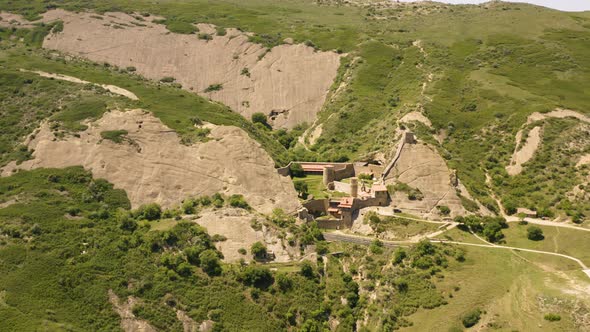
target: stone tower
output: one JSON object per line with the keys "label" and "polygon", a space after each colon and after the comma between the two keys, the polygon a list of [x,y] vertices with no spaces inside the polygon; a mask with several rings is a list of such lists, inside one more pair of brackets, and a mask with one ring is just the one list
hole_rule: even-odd
{"label": "stone tower", "polygon": [[355,198],[358,197],[358,178],[354,177],[352,179],[351,177],[350,189],[350,193],[351,197]]}
{"label": "stone tower", "polygon": [[333,182],[335,177],[335,173],[334,166],[330,165],[325,165],[323,171],[323,181],[324,185],[328,186],[328,184]]}

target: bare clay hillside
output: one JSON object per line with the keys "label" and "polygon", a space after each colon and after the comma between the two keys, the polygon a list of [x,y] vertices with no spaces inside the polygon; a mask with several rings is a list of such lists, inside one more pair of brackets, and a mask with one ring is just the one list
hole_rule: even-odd
{"label": "bare clay hillside", "polygon": [[[138,73],[150,79],[159,80],[165,77],[172,77],[186,89],[223,103],[248,118],[255,112],[262,112],[269,115],[273,126],[288,128],[304,122],[312,123],[325,100],[327,92],[335,77],[340,61],[340,56],[334,52],[322,52],[301,44],[296,45],[286,44],[275,47],[269,50],[262,45],[248,42],[249,35],[235,29],[227,29],[225,36],[217,36],[212,25],[199,24],[200,35],[171,34],[163,25],[142,21],[124,13],[106,13],[102,18],[94,14],[73,13],[55,9],[44,14],[44,21],[63,20],[64,24],[63,32],[47,36],[43,44],[45,48],[54,49],[78,55],[94,61],[105,62],[122,67],[134,66]],[[209,86],[221,84],[223,88],[206,91]]]}
{"label": "bare clay hillside", "polygon": [[[217,192],[244,195],[248,203],[259,211],[268,213],[277,207],[293,212],[298,206],[297,196],[289,178],[282,177],[275,171],[273,162],[266,152],[240,128],[221,126],[212,128],[210,141],[189,146],[182,145],[178,136],[149,113],[139,110],[124,112],[114,111],[107,113],[99,120],[89,124],[89,129],[80,133],[79,137],[70,137],[65,140],[56,140],[48,123],[44,124],[34,139],[29,143],[29,147],[35,150],[34,158],[18,165],[13,162],[3,169],[3,176],[11,175],[13,169],[32,169],[42,167],[58,168],[79,165],[91,170],[95,177],[104,178],[126,191],[134,207],[154,201],[166,207],[179,203],[190,195],[210,195]],[[119,144],[101,138],[101,132],[111,130],[126,130],[128,134],[126,140]]]}

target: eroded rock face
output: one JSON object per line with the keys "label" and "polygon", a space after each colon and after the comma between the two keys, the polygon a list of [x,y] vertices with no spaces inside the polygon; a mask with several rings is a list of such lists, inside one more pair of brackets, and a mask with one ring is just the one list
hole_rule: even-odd
{"label": "eroded rock face", "polygon": [[[164,77],[174,77],[184,88],[228,105],[233,110],[248,118],[255,112],[268,114],[274,127],[290,128],[302,122],[312,123],[324,102],[328,91],[336,75],[341,56],[333,52],[317,52],[313,48],[300,44],[295,45],[285,44],[267,50],[263,45],[248,42],[248,34],[234,29],[228,29],[225,36],[216,36],[214,26],[198,24],[201,33],[211,33],[212,40],[200,39],[198,35],[190,35],[170,33],[163,25],[142,21],[123,13],[106,13],[101,20],[91,13],[73,13],[60,10],[51,10],[44,15],[44,21],[63,20],[64,24],[63,32],[47,36],[43,44],[45,48],[54,49],[81,56],[97,62],[105,62],[125,68],[131,66],[135,67],[138,73],[150,79],[159,80]],[[222,89],[207,92],[207,87],[221,83]]]}
{"label": "eroded rock face", "polygon": [[121,323],[120,325],[123,331],[128,332],[156,332],[158,331],[145,320],[139,319],[133,314],[133,306],[139,301],[135,297],[129,296],[126,301],[121,301],[117,295],[111,290],[109,290],[108,293],[109,300],[112,304],[113,308],[119,315],[121,319]]}
{"label": "eroded rock face", "polygon": [[[178,204],[187,197],[193,195],[210,195],[217,192],[228,194],[242,194],[250,205],[258,211],[269,213],[275,208],[281,208],[288,212],[295,212],[299,205],[297,195],[289,178],[280,176],[274,168],[274,163],[267,153],[241,129],[227,126],[211,127],[210,141],[189,146],[182,145],[177,134],[164,125],[150,113],[141,110],[107,112],[101,119],[88,124],[89,128],[77,137],[71,136],[64,140],[56,140],[47,123],[43,124],[35,138],[28,143],[29,148],[34,149],[34,158],[17,166],[14,162],[6,166],[2,172],[3,177],[12,174],[13,169],[58,168],[80,165],[92,171],[94,177],[106,179],[127,192],[133,207],[155,201],[165,207]],[[127,140],[120,144],[101,138],[101,131],[128,130]]]}
{"label": "eroded rock face", "polygon": [[425,197],[421,200],[409,200],[407,194],[403,192],[396,192],[392,199],[392,204],[396,207],[408,212],[424,216],[437,215],[437,206],[448,206],[451,210],[451,216],[463,215],[468,212],[463,208],[460,198],[456,195],[457,188],[451,184],[451,172],[448,168],[443,158],[437,153],[435,149],[419,142],[415,144],[406,144],[402,150],[398,160],[385,180],[385,184],[392,184],[398,182],[404,183],[413,188],[419,189]]}
{"label": "eroded rock face", "polygon": [[522,146],[520,144],[524,130],[524,126],[551,118],[565,119],[563,118],[573,118],[585,123],[590,123],[590,117],[572,110],[559,109],[546,113],[541,113],[537,112],[530,114],[525,124],[522,129],[518,131],[515,138],[516,142],[516,146],[511,159],[510,164],[506,166],[507,173],[512,176],[520,174],[524,169],[523,164],[531,160],[542,143],[542,138],[543,124],[537,126],[530,130],[525,142]]}
{"label": "eroded rock face", "polygon": [[[194,221],[206,228],[210,235],[220,234],[226,237],[225,241],[217,242],[216,247],[224,254],[224,261],[229,262],[236,262],[243,258],[248,261],[254,259],[249,251],[252,245],[256,242],[260,242],[264,244],[268,250],[273,252],[275,257],[274,262],[288,262],[299,257],[299,246],[291,247],[284,241],[280,239],[280,233],[263,225],[262,220],[258,220],[259,228],[253,229],[253,220],[261,219],[256,215],[242,209],[225,208],[227,209],[200,212],[199,218]],[[242,248],[246,249],[249,254],[243,255],[237,251]]]}

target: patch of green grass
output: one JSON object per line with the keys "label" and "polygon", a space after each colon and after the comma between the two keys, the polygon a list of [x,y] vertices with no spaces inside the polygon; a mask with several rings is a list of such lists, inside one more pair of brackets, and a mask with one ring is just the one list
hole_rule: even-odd
{"label": "patch of green grass", "polygon": [[113,130],[109,131],[103,131],[100,133],[102,138],[110,140],[116,143],[122,143],[128,133],[128,131],[124,130]]}
{"label": "patch of green grass", "polygon": [[102,115],[106,110],[106,104],[102,98],[94,97],[88,97],[81,100],[74,102],[69,105],[61,112],[52,118],[52,120],[61,122],[64,128],[71,131],[79,131],[84,130],[88,127],[80,123],[83,120],[95,120],[102,116]]}
{"label": "patch of green grass", "polygon": [[70,131],[81,130],[85,128],[79,121],[98,117],[105,111],[107,106],[127,105],[127,101],[122,98],[110,97],[104,91],[73,83],[42,78],[35,74],[18,71],[3,67],[0,71],[0,115],[0,166],[11,160],[19,162],[30,158],[30,153],[25,146],[20,145],[28,135],[32,134],[42,121],[49,118],[58,121],[57,125],[53,127],[55,137],[61,137],[67,133],[63,130]]}
{"label": "patch of green grass", "polygon": [[170,32],[182,34],[193,34],[197,32],[199,32],[198,31],[197,27],[190,23],[181,21],[168,21],[168,19],[165,23],[167,28]]}
{"label": "patch of green grass", "polygon": [[309,194],[313,195],[314,199],[328,198],[329,196],[327,192],[327,189],[323,183],[323,175],[307,175],[302,178],[297,178],[298,181],[301,181],[307,184]]}
{"label": "patch of green grass", "polygon": [[[452,262],[444,278],[437,279],[435,284],[449,300],[447,305],[430,310],[421,310],[409,317],[414,324],[402,331],[422,331],[435,329],[445,331],[457,326],[462,326],[461,320],[462,314],[474,308],[481,308],[484,312],[481,318],[501,329],[514,330],[526,330],[533,324],[542,324],[544,312],[538,307],[538,297],[556,297],[563,302],[563,315],[570,315],[566,312],[573,308],[575,297],[564,295],[562,287],[564,279],[555,276],[536,265],[546,261],[547,255],[527,255],[515,254],[508,250],[503,250],[462,246],[466,253],[466,261],[460,264]],[[571,318],[554,326],[543,324],[543,329],[550,331],[575,330],[574,324]],[[567,271],[568,276],[583,284],[587,282],[581,274],[574,273]],[[528,306],[536,309],[525,315],[521,307]],[[557,258],[559,264],[567,259]]]}
{"label": "patch of green grass", "polygon": [[575,257],[583,261],[586,265],[590,265],[590,232],[580,231],[573,229],[547,226],[535,225],[543,230],[544,239],[539,241],[535,241],[527,239],[527,228],[533,224],[521,225],[517,223],[510,223],[510,227],[504,230],[506,245],[511,246],[558,253]]}
{"label": "patch of green grass", "polygon": [[385,237],[389,240],[406,240],[414,236],[431,233],[437,230],[440,226],[440,224],[436,224],[394,217],[375,215],[379,218],[371,218],[371,214],[366,214],[364,221],[370,224],[376,234],[386,233]]}

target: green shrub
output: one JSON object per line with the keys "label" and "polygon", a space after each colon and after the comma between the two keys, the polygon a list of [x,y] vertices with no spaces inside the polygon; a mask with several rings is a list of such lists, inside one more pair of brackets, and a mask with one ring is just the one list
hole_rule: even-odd
{"label": "green shrub", "polygon": [[314,267],[312,263],[308,260],[304,260],[301,264],[300,271],[303,276],[309,279],[312,279],[316,277],[316,275]]}
{"label": "green shrub", "polygon": [[289,290],[293,287],[293,282],[291,278],[287,274],[283,273],[280,273],[276,275],[275,282],[278,288],[283,292],[285,292]]}
{"label": "green shrub", "polygon": [[372,241],[369,248],[372,253],[375,254],[379,254],[383,253],[383,248],[384,244],[380,240],[376,239]]}
{"label": "green shrub", "polygon": [[290,173],[292,177],[304,177],[305,175],[303,168],[300,164],[296,163],[292,163],[290,166]]}
{"label": "green shrub", "polygon": [[213,36],[211,34],[203,33],[199,33],[198,36],[199,39],[209,41],[213,39]]}
{"label": "green shrub", "polygon": [[543,240],[544,238],[543,232],[541,228],[537,226],[529,226],[527,229],[527,237],[529,240],[538,241]]}
{"label": "green shrub", "polygon": [[156,203],[149,203],[151,204],[146,204],[141,206],[134,212],[134,216],[138,219],[142,219],[151,221],[160,219],[162,212],[161,206]]}
{"label": "green shrub", "polygon": [[102,131],[100,134],[103,139],[107,139],[112,141],[116,143],[122,143],[129,131],[125,130],[112,130],[110,131]]}
{"label": "green shrub", "polygon": [[171,83],[176,81],[177,80],[173,77],[167,76],[160,79],[160,82],[167,83]]}
{"label": "green shrub", "polygon": [[402,263],[403,261],[407,256],[407,255],[406,251],[402,248],[397,248],[394,253],[393,264],[397,265]]}
{"label": "green shrub", "polygon": [[262,243],[258,241],[258,242],[253,243],[251,247],[251,253],[254,257],[256,259],[261,260],[266,258],[267,254],[267,250],[266,246]]}
{"label": "green shrub", "polygon": [[61,21],[58,21],[53,24],[53,28],[51,30],[52,33],[58,33],[63,31],[64,27],[63,21],[59,20]]}
{"label": "green shrub", "polygon": [[449,215],[451,211],[449,207],[447,206],[437,206],[438,209],[441,214],[446,216]]}
{"label": "green shrub", "polygon": [[224,27],[218,26],[216,28],[216,34],[219,36],[225,36],[227,33],[226,29]]}
{"label": "green shrub", "polygon": [[215,91],[219,91],[223,89],[223,85],[221,84],[211,84],[213,85],[209,85],[204,91],[206,93]]}
{"label": "green shrub", "polygon": [[308,183],[302,180],[297,180],[293,182],[294,184],[295,189],[299,194],[300,197],[304,199],[307,198],[308,194],[309,194],[308,189]]}
{"label": "green shrub", "polygon": [[85,97],[66,106],[64,110],[53,117],[53,120],[60,122],[66,130],[77,131],[85,130],[87,127],[79,122],[88,119],[98,119],[106,110],[106,105],[105,100],[99,97],[93,96],[91,97]]}
{"label": "green shrub", "polygon": [[215,250],[211,249],[207,249],[199,254],[199,258],[200,266],[204,272],[211,276],[213,276],[221,274],[221,266],[219,256]]}
{"label": "green shrub", "polygon": [[230,206],[238,208],[247,209],[251,208],[245,200],[243,195],[235,194],[234,194],[230,196],[229,201]]}
{"label": "green shrub", "polygon": [[544,319],[551,322],[559,321],[561,320],[561,316],[558,314],[551,313],[544,315]]}
{"label": "green shrub", "polygon": [[463,315],[462,319],[462,323],[464,327],[468,328],[473,326],[477,324],[479,321],[481,316],[481,312],[479,309],[475,309],[471,311],[470,311]]}
{"label": "green shrub", "polygon": [[257,113],[252,114],[251,119],[253,123],[259,123],[265,126],[268,126],[267,117],[264,113],[259,112],[255,112]]}
{"label": "green shrub", "polygon": [[222,242],[228,240],[226,239],[228,238],[223,235],[219,234],[215,234],[211,237],[211,241],[214,242]]}
{"label": "green shrub", "polygon": [[244,269],[240,275],[240,278],[243,283],[250,286],[253,286],[260,289],[265,289],[272,285],[274,281],[271,273],[269,269],[265,267],[261,267],[257,265],[250,265]]}
{"label": "green shrub", "polygon": [[[187,22],[177,21],[167,21],[166,19],[165,23],[168,30],[174,33],[185,34],[193,34],[197,32],[198,31],[197,27],[192,24]],[[164,22],[158,21],[162,24]]]}

